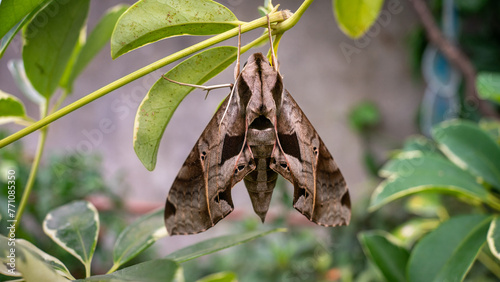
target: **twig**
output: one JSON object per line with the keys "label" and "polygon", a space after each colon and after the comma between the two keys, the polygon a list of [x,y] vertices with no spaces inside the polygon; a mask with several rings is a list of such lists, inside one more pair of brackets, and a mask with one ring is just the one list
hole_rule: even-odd
{"label": "twig", "polygon": [[443,34],[437,25],[433,17],[433,16],[424,0],[410,0],[425,29],[428,38],[444,55],[452,64],[460,70],[464,77],[465,83],[466,99],[477,104],[481,113],[487,116],[499,118],[500,116],[487,102],[478,98],[476,87],[476,79],[477,73],[474,66],[466,55],[456,46],[451,43]]}

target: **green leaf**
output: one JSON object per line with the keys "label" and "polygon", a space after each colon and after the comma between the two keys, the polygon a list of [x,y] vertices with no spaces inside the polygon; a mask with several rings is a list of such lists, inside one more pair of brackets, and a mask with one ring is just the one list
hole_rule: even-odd
{"label": "green leaf", "polygon": [[[54,270],[58,274],[69,279],[74,279],[64,264],[58,259],[44,252],[28,241],[21,239],[16,239],[14,246],[21,247],[27,251],[31,252],[31,253],[35,258],[44,262]],[[8,267],[4,264],[0,264],[0,273],[5,275],[12,276],[8,271]],[[21,276],[21,273],[18,273],[14,276]]]}
{"label": "green leaf", "polygon": [[28,15],[38,8],[37,7],[48,0],[25,0],[21,1],[17,0],[2,0],[0,6],[0,18],[2,23],[0,26],[0,38],[2,38],[20,22]]}
{"label": "green leaf", "polygon": [[113,33],[111,41],[111,53],[113,59],[132,50],[168,37],[183,35],[209,35],[221,33],[238,26],[240,23],[231,11],[222,5],[210,0],[176,0],[154,1],[140,0],[130,7],[120,18]]}
{"label": "green leaf", "polygon": [[[2,24],[6,24],[0,26],[0,57],[1,59],[5,51],[18,32],[24,25],[32,20],[36,14],[46,6],[50,0],[39,0],[35,1],[31,1],[31,3],[26,3],[27,1],[17,2],[15,8],[13,10],[12,7],[6,7],[12,5],[13,1],[4,1],[4,3],[0,5],[0,19],[2,19]],[[7,32],[3,33],[4,28],[5,28],[9,25],[5,23],[6,16],[5,18],[4,15],[7,11],[8,16],[14,16],[11,20],[12,20],[16,17],[21,15],[28,10],[32,8],[31,4],[32,5],[37,2],[41,3],[33,9],[23,17]],[[21,12],[14,17],[15,12],[11,13],[15,10],[17,12]],[[5,8],[1,5],[6,5]]]}
{"label": "green leaf", "polygon": [[390,177],[378,186],[372,195],[370,206],[369,210],[374,210],[389,202],[405,196],[419,192],[426,191],[440,192],[463,196],[473,199],[485,202],[489,202],[489,198],[487,190],[481,185],[477,183],[475,178],[452,163],[442,157],[432,155],[410,154],[404,158],[400,158],[389,161],[381,170],[380,174]]}
{"label": "green leaf", "polygon": [[26,118],[26,114],[24,105],[21,100],[10,94],[8,94],[0,90],[0,124],[11,122],[17,120],[22,120]]}
{"label": "green leaf", "polygon": [[27,77],[25,71],[23,62],[20,60],[10,60],[7,66],[12,75],[17,86],[25,96],[29,99],[34,103],[38,105],[43,105],[46,101],[45,97],[44,97],[34,89],[31,83]]}
{"label": "green leaf", "polygon": [[349,122],[352,128],[357,131],[363,133],[363,131],[370,127],[374,126],[379,123],[380,119],[380,113],[378,107],[374,103],[369,101],[365,101],[357,104],[354,107],[349,113]]}
{"label": "green leaf", "polygon": [[110,274],[93,276],[85,279],[77,280],[75,281],[88,281],[111,282],[133,281],[150,282],[155,282],[184,281],[183,276],[182,269],[177,262],[166,259],[155,259],[128,267],[117,271]]}
{"label": "green leaf", "polygon": [[[160,78],[151,88],[139,107],[135,118],[134,137],[134,148],[137,155],[145,167],[149,170],[154,170],[156,163],[158,150],[163,133],[174,112],[180,103],[194,88],[179,85]],[[237,48],[233,47],[224,46],[222,47],[216,47],[199,53],[180,63],[164,75],[175,81],[200,85],[204,83],[219,73],[230,65],[236,58]]]}
{"label": "green leaf", "polygon": [[485,242],[489,225],[491,221],[491,217],[484,215],[466,215],[454,217],[443,223],[436,229],[430,233],[417,243],[412,253],[408,262],[408,277],[410,282],[426,281],[462,281],[472,265]]}
{"label": "green leaf", "polygon": [[469,171],[474,175],[478,177],[482,180],[492,185],[500,192],[500,146],[489,134],[482,130],[474,123],[467,121],[454,120],[452,121],[444,122],[433,128],[432,134],[435,140],[439,143],[439,147],[448,158],[457,165],[465,170]]}
{"label": "green leaf", "polygon": [[443,205],[440,195],[436,194],[425,193],[421,193],[413,196],[409,199],[407,201],[405,205],[406,210],[411,213],[424,217],[432,217],[447,218],[447,212]]}
{"label": "green leaf", "polygon": [[491,223],[487,236],[487,241],[491,252],[496,258],[500,260],[500,216],[496,215],[498,216],[495,216]]}
{"label": "green leaf", "polygon": [[425,234],[429,232],[439,226],[440,222],[438,219],[428,219],[416,218],[408,221],[397,227],[391,234],[395,236],[396,238],[400,240],[403,245],[409,248]]}
{"label": "green leaf", "polygon": [[423,136],[412,136],[406,140],[403,146],[402,151],[404,152],[419,151],[423,153],[434,153],[439,152],[438,149],[432,141],[427,138]]}
{"label": "green leaf", "polygon": [[14,242],[0,234],[0,263],[1,261],[0,273],[10,276],[18,276],[22,275],[25,281],[40,281],[41,276],[46,281],[61,282],[68,281],[67,279],[60,275],[46,263],[41,255],[25,245],[26,241],[18,239],[14,241],[16,245],[8,244]]}
{"label": "green leaf", "polygon": [[476,84],[477,90],[480,98],[492,101],[500,104],[500,73],[480,72],[477,77]]}
{"label": "green leaf", "polygon": [[197,282],[236,282],[238,281],[237,276],[234,272],[221,272],[213,274],[212,274],[205,277],[201,279],[197,280]]}
{"label": "green leaf", "polygon": [[136,256],[159,239],[168,235],[164,223],[164,209],[160,209],[145,215],[137,219],[122,232],[115,243],[113,251],[113,263],[114,261],[113,270]]}
{"label": "green leaf", "polygon": [[500,144],[500,122],[495,120],[482,119],[479,123],[480,128],[492,136],[492,138],[497,141],[496,142]]}
{"label": "green leaf", "polygon": [[335,17],[340,28],[344,33],[354,39],[358,38],[365,34],[374,23],[376,20],[381,10],[383,4],[383,0],[333,0],[334,10]]}
{"label": "green leaf", "polygon": [[99,219],[97,210],[91,203],[84,201],[74,201],[58,208],[50,212],[46,217],[43,223],[43,230],[51,239],[82,262],[85,266],[88,274],[90,272],[90,265],[95,249],[97,241],[99,229]]}
{"label": "green leaf", "polygon": [[[89,0],[73,0],[62,3],[55,1],[51,2],[46,8],[39,12],[23,32],[24,45],[23,48],[23,60],[27,76],[36,90],[46,98],[50,98],[57,88],[79,38],[80,32],[85,22],[89,6]],[[37,24],[44,21],[44,25]]]}
{"label": "green leaf", "polygon": [[272,233],[279,232],[285,232],[286,229],[279,228],[268,231],[262,232],[263,231],[258,231],[240,234],[222,236],[206,240],[196,244],[187,247],[174,252],[166,256],[166,258],[174,260],[180,263],[197,258],[198,257],[210,254],[227,248],[241,244]]}
{"label": "green leaf", "polygon": [[453,4],[455,4],[457,9],[461,12],[474,13],[478,13],[488,2],[488,0],[458,0]]}
{"label": "green leaf", "polygon": [[366,232],[362,232],[357,236],[360,242],[366,255],[375,263],[384,276],[387,281],[405,281],[405,270],[409,255],[408,250],[403,247],[399,246],[395,239],[389,234],[382,231],[368,231]]}
{"label": "green leaf", "polygon": [[68,93],[72,93],[72,85],[76,79],[85,68],[107,43],[110,40],[112,32],[119,17],[126,11],[129,6],[121,4],[108,9],[88,37],[83,45],[78,51],[76,58],[72,64],[68,64],[65,74],[62,79],[61,86],[66,89]]}

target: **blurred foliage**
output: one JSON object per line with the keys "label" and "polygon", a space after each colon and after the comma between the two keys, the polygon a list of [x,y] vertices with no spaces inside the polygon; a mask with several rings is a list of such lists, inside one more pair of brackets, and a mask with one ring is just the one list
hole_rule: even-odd
{"label": "blurred foliage", "polygon": [[[69,270],[73,273],[84,273],[84,269],[76,259],[61,248],[55,247],[53,243],[43,232],[41,224],[49,211],[66,203],[93,195],[103,196],[111,200],[114,206],[113,210],[100,212],[100,219],[106,231],[100,236],[109,236],[114,237],[127,226],[126,218],[127,214],[124,210],[122,200],[112,192],[113,187],[120,187],[121,191],[126,191],[126,185],[120,178],[112,179],[105,177],[101,157],[97,155],[82,155],[74,152],[66,154],[51,154],[46,157],[47,162],[40,167],[32,192],[23,223],[16,231],[18,238],[23,238],[32,242],[36,242],[37,247],[65,262]],[[31,165],[31,160],[24,155],[22,142],[17,142],[9,146],[9,150],[0,150],[0,168],[2,172],[11,169],[16,170],[16,202],[20,199]],[[112,261],[112,253],[105,247],[97,248],[95,255],[96,269],[106,270],[109,266],[101,263]],[[0,201],[6,203],[7,189],[1,189]],[[0,223],[1,234],[5,234],[7,223],[4,219]],[[0,179],[0,186],[7,187],[6,178],[2,175]],[[7,209],[0,209],[1,218],[6,218]],[[8,135],[4,132],[0,132],[0,139]],[[146,257],[150,255],[146,253]]]}
{"label": "blurred foliage", "polygon": [[[459,16],[459,23],[460,29],[459,33],[458,44],[472,61],[478,71],[488,71],[495,72],[500,71],[500,40],[500,23],[497,18],[500,12],[500,2],[496,0],[457,0],[455,3]],[[426,38],[422,27],[418,27],[412,34],[408,43],[411,53],[411,60],[415,72],[419,74],[420,72],[421,57],[425,47]],[[440,19],[443,6],[443,0],[434,0],[430,2],[430,6],[436,19]]]}
{"label": "blurred foliage", "polygon": [[[388,281],[392,277],[405,277],[410,281],[424,281],[433,280],[440,281],[444,277],[451,281],[462,281],[466,275],[469,281],[496,281],[500,275],[500,268],[498,262],[500,255],[495,247],[498,242],[498,230],[495,223],[498,219],[500,204],[498,175],[500,175],[498,136],[500,123],[493,121],[485,121],[478,125],[470,121],[454,120],[441,123],[433,128],[433,139],[417,136],[409,138],[403,146],[380,171],[380,175],[386,179],[377,187],[372,196],[369,210],[378,210],[375,214],[402,202],[394,200],[405,198],[404,205],[405,211],[412,215],[410,219],[388,228],[376,228],[372,231],[362,232],[359,236],[367,256],[375,263]],[[401,264],[406,265],[402,271]],[[380,244],[386,245],[383,249]],[[480,263],[474,263],[477,259]]]}
{"label": "blurred foliage", "polygon": [[[294,225],[290,226],[288,232],[265,237],[255,241],[211,255],[195,261],[183,263],[186,281],[193,281],[211,273],[230,270],[237,274],[238,281],[381,281],[382,277],[372,264],[368,262],[356,237],[359,232],[370,229],[392,228],[409,219],[410,214],[406,212],[402,206],[397,204],[372,214],[367,212],[369,194],[365,193],[359,200],[353,203],[352,218],[349,226],[329,228]],[[280,204],[289,210],[281,211],[278,218],[265,224],[271,227],[282,227],[287,221],[287,215],[291,213],[298,213],[292,208],[291,189],[282,181],[277,187],[273,196],[273,207]],[[257,217],[240,222],[231,222],[230,229],[236,232],[252,231],[258,229],[261,224]]]}
{"label": "blurred foliage", "polygon": [[369,101],[364,101],[355,105],[349,112],[348,117],[351,128],[361,133],[368,130],[376,125],[380,122],[380,113],[378,108],[373,102]]}
{"label": "blurred foliage", "polygon": [[359,135],[363,148],[363,159],[361,160],[367,172],[372,176],[377,176],[377,172],[381,165],[377,160],[372,145],[375,134],[377,134],[377,125],[379,125],[381,121],[381,115],[378,107],[373,101],[361,101],[354,105],[350,110],[348,114],[348,118],[349,124],[352,130]]}

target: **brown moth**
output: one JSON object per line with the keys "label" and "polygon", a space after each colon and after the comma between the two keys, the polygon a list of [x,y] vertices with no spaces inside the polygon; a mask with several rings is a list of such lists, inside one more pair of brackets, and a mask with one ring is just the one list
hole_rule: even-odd
{"label": "brown moth", "polygon": [[234,95],[227,97],[201,135],[182,167],[169,192],[165,208],[165,224],[170,235],[181,234],[192,234],[202,232],[213,226],[234,209],[230,191],[236,183],[243,180],[250,196],[254,210],[263,222],[268,210],[273,190],[279,173],[294,185],[294,193],[293,206],[311,221],[324,226],[348,225],[350,218],[350,199],[346,183],[337,165],[316,131],[292,97],[284,88],[281,74],[271,66],[266,58],[260,52],[252,55],[236,80],[233,91]]}

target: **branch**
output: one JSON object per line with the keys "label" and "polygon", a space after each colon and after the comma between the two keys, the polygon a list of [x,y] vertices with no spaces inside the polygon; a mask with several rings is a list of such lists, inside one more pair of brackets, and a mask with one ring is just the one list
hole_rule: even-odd
{"label": "branch", "polygon": [[499,118],[499,114],[485,101],[478,98],[476,86],[476,79],[477,73],[475,68],[469,59],[458,47],[453,44],[445,37],[436,23],[431,13],[424,0],[410,0],[425,29],[429,41],[435,45],[453,65],[459,69],[464,76],[465,84],[465,95],[466,99],[478,105],[479,110],[483,115],[493,117]]}

